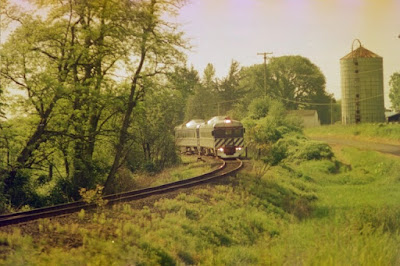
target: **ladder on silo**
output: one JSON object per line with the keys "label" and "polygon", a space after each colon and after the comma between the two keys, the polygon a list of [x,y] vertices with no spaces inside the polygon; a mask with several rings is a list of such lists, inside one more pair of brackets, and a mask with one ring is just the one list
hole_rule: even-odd
{"label": "ladder on silo", "polygon": [[357,40],[359,43],[360,47],[362,46],[360,41],[357,39],[356,38],[353,42],[352,47],[352,51],[354,67],[354,73],[355,73],[354,77],[354,81],[355,101],[355,123],[357,124],[361,122],[360,102],[360,83],[359,70],[359,66],[357,58],[354,53],[354,44]]}

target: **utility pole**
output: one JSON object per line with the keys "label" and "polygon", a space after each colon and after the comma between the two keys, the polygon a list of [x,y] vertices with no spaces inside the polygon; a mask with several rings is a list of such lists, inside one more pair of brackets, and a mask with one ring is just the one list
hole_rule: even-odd
{"label": "utility pole", "polygon": [[330,123],[332,126],[333,122],[333,92],[330,98],[330,120],[331,120],[330,122],[332,123]]}
{"label": "utility pole", "polygon": [[264,63],[264,88],[266,96],[268,95],[267,92],[267,86],[266,77],[267,63],[266,65],[267,59],[267,55],[272,54],[272,52],[264,52],[262,53],[257,53],[257,55],[263,55]]}

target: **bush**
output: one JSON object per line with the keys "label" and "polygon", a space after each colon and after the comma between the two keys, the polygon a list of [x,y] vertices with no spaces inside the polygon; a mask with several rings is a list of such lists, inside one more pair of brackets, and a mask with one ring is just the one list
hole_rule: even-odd
{"label": "bush", "polygon": [[66,179],[61,178],[57,180],[56,184],[50,192],[50,193],[47,199],[49,203],[49,204],[53,205],[54,204],[60,204],[68,202],[71,198],[77,199],[81,197],[75,189],[71,181]]}
{"label": "bush", "polygon": [[287,158],[293,160],[314,160],[331,159],[335,156],[329,145],[325,143],[316,141],[311,141],[302,135],[298,134],[287,135],[272,146],[269,154],[265,160],[268,164],[275,165]]}
{"label": "bush", "polygon": [[246,142],[251,145],[259,147],[276,143],[277,141],[294,132],[301,132],[302,130],[299,121],[286,116],[286,111],[281,103],[275,100],[267,99],[257,99],[249,106],[249,116],[242,121],[246,129]]}
{"label": "bush", "polygon": [[330,160],[334,155],[329,145],[325,143],[316,141],[306,141],[302,146],[293,156],[293,157],[301,159],[312,160],[317,160],[326,159]]}
{"label": "bush", "polygon": [[18,208],[22,206],[27,205],[37,208],[45,205],[44,199],[39,196],[34,190],[30,182],[29,177],[27,173],[23,171],[13,171],[9,172],[3,172],[4,184],[4,197],[8,199],[12,206]]}

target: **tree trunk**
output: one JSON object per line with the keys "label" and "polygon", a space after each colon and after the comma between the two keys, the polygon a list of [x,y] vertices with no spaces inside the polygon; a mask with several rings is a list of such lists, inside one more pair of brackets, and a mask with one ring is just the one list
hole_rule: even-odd
{"label": "tree trunk", "polygon": [[113,186],[115,178],[117,171],[121,165],[122,158],[124,158],[124,152],[125,154],[124,148],[127,141],[128,131],[131,121],[130,119],[132,114],[133,110],[137,103],[137,97],[135,98],[136,91],[137,89],[139,76],[143,67],[144,62],[146,57],[146,51],[143,45],[140,61],[131,84],[130,91],[130,95],[129,95],[127,108],[124,115],[122,127],[121,127],[119,136],[119,140],[116,146],[116,151],[113,163],[108,176],[105,183],[104,188],[104,194],[110,194],[115,192]]}
{"label": "tree trunk", "polygon": [[28,161],[34,151],[39,147],[41,143],[45,142],[47,139],[43,138],[43,135],[45,131],[49,117],[57,100],[59,99],[58,96],[55,96],[52,101],[52,102],[44,113],[43,113],[40,121],[36,128],[35,132],[32,134],[27,143],[17,158],[17,164],[14,168],[19,169],[32,166],[28,163]]}

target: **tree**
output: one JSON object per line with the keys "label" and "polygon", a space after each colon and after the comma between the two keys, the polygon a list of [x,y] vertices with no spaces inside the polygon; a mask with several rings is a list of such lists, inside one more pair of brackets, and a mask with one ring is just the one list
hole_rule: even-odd
{"label": "tree", "polygon": [[241,78],[240,66],[238,62],[233,60],[230,67],[228,75],[222,79],[218,88],[218,97],[220,105],[220,114],[227,114],[232,110],[236,103],[240,102],[244,95],[244,91],[240,84]]}
{"label": "tree", "polygon": [[131,124],[133,111],[139,101],[143,100],[146,90],[145,84],[141,82],[143,76],[153,76],[171,71],[172,67],[183,60],[182,48],[186,48],[185,43],[182,39],[182,33],[178,32],[176,26],[165,21],[162,16],[167,11],[175,11],[177,6],[181,1],[172,1],[152,0],[147,2],[128,2],[125,8],[126,20],[130,27],[124,32],[127,37],[126,46],[129,47],[130,56],[126,58],[126,62],[127,70],[130,76],[130,82],[126,107],[123,113],[121,126],[119,131],[116,146],[114,159],[106,181],[104,191],[108,194],[113,192],[113,185],[116,173],[118,169],[124,161],[129,151],[127,144],[129,137],[128,131]]}
{"label": "tree", "polygon": [[272,58],[268,66],[268,91],[271,97],[282,100],[287,109],[304,109],[309,107],[309,103],[318,95],[323,95],[325,90],[325,78],[319,68],[308,59],[300,56],[283,56],[281,57]]}
{"label": "tree", "polygon": [[319,119],[320,119],[321,124],[330,124],[331,122],[331,112],[336,113],[333,109],[336,104],[336,101],[333,96],[324,91],[320,91],[310,97],[310,101],[313,102],[304,108],[317,110]]}
{"label": "tree", "polygon": [[11,15],[21,24],[11,35],[3,46],[0,52],[1,59],[1,66],[0,75],[3,86],[22,90],[26,96],[23,103],[26,111],[25,115],[30,118],[30,127],[26,132],[26,136],[25,143],[17,155],[15,162],[10,162],[5,181],[6,185],[5,188],[6,192],[14,190],[15,180],[16,176],[21,176],[20,170],[30,168],[36,163],[40,161],[49,154],[43,153],[33,156],[34,152],[43,144],[49,140],[45,135],[52,123],[55,110],[59,102],[67,93],[68,87],[67,83],[68,75],[70,70],[69,66],[75,62],[71,58],[71,52],[65,44],[66,40],[62,37],[65,33],[63,28],[56,24],[49,24],[44,22],[38,17],[34,17],[30,15],[16,12]]}
{"label": "tree", "polygon": [[[269,97],[281,101],[287,109],[317,109],[322,123],[330,123],[330,104],[331,100],[335,101],[325,90],[325,78],[319,68],[308,59],[300,56],[285,56],[281,57],[272,58],[267,67],[267,92]],[[243,89],[244,93],[239,107],[234,113],[243,114],[246,112],[246,108],[253,99],[265,96],[264,84],[263,81],[264,69],[263,65],[259,64],[248,67],[242,68],[240,85]]]}
{"label": "tree", "polygon": [[209,63],[204,70],[202,79],[200,84],[197,85],[194,89],[194,94],[188,98],[187,106],[185,114],[185,119],[186,121],[197,118],[198,119],[209,119],[210,117],[218,115],[219,112],[218,107],[218,88],[219,84],[217,79],[215,76],[215,69],[213,65]]}
{"label": "tree", "polygon": [[396,110],[400,110],[400,73],[398,72],[395,73],[394,72],[390,78],[389,84],[390,88],[389,97],[391,101],[392,105],[392,108]]}
{"label": "tree", "polygon": [[142,156],[136,154],[136,157],[142,157],[145,165],[153,170],[157,170],[161,169],[167,165],[171,165],[177,162],[178,158],[175,150],[174,139],[174,128],[180,121],[180,108],[183,104],[182,97],[180,91],[168,89],[161,90],[155,85],[148,93],[148,97],[140,104],[140,108],[136,108],[135,115],[136,119],[133,122],[134,131],[133,131],[135,142],[142,150]]}
{"label": "tree", "polygon": [[182,67],[176,66],[174,71],[168,74],[168,82],[167,86],[174,90],[179,92],[180,96],[179,98],[181,101],[179,105],[175,106],[175,108],[183,108],[179,110],[179,123],[183,123],[185,118],[185,111],[188,107],[187,105],[189,97],[193,96],[200,85],[200,80],[198,72],[192,66],[190,69],[186,67]]}

